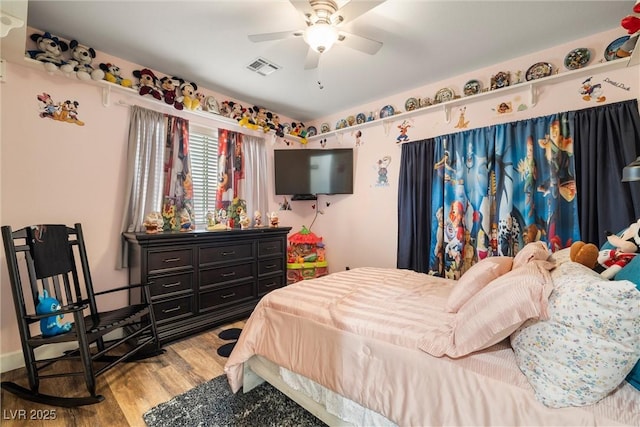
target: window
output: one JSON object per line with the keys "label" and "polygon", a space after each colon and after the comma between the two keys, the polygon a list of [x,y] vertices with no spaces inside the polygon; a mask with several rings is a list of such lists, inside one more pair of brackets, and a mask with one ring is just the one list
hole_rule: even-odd
{"label": "window", "polygon": [[218,163],[217,159],[218,151],[218,130],[210,128],[202,127],[191,124],[189,132],[189,150],[191,166],[191,172],[193,183],[193,201],[196,225],[206,224],[206,213],[210,210],[215,210],[216,206],[217,175]]}

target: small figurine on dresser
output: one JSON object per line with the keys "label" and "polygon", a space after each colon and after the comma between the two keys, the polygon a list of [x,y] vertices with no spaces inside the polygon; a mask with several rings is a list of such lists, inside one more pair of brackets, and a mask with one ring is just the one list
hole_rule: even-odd
{"label": "small figurine on dresser", "polygon": [[259,228],[263,226],[262,221],[262,215],[260,211],[256,210],[254,213],[254,227]]}
{"label": "small figurine on dresser", "polygon": [[188,210],[183,208],[180,212],[180,231],[182,232],[186,232],[191,230],[194,228],[193,225],[190,214],[189,214]]}
{"label": "small figurine on dresser", "polygon": [[240,208],[239,216],[239,220],[240,228],[244,230],[249,228],[251,221],[244,209]]}
{"label": "small figurine on dresser", "polygon": [[278,227],[279,221],[278,215],[277,212],[274,211],[270,213],[269,216],[270,227],[274,228]]}
{"label": "small figurine on dresser", "polygon": [[162,230],[164,223],[161,212],[150,212],[145,218],[143,225],[147,234],[153,234],[157,233]]}

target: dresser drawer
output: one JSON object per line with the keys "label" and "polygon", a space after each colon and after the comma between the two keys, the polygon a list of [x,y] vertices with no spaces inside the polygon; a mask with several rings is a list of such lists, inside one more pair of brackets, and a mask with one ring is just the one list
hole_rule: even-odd
{"label": "dresser drawer", "polygon": [[284,271],[283,258],[273,258],[271,259],[263,260],[259,261],[258,266],[258,274],[261,275],[272,273],[280,272]]}
{"label": "dresser drawer", "polygon": [[240,280],[251,280],[254,276],[254,264],[251,262],[245,263],[202,270],[200,271],[200,288],[204,287],[232,282],[236,282]]}
{"label": "dresser drawer", "polygon": [[260,241],[258,245],[258,256],[261,257],[265,256],[282,254],[284,251],[284,241],[281,239],[274,240]]}
{"label": "dresser drawer", "polygon": [[177,298],[153,304],[154,313],[156,318],[156,322],[160,324],[169,320],[174,320],[181,317],[191,316],[193,313],[193,295],[189,295],[181,298]]}
{"label": "dresser drawer", "polygon": [[254,257],[253,250],[253,246],[252,242],[242,243],[229,245],[200,248],[200,259],[199,261],[200,265],[215,263],[223,263],[223,262],[239,260]]}
{"label": "dresser drawer", "polygon": [[150,251],[148,254],[148,272],[151,273],[168,269],[191,266],[193,265],[193,249],[189,248],[181,249],[163,251]]}
{"label": "dresser drawer", "polygon": [[169,294],[184,291],[191,290],[193,282],[193,272],[187,272],[185,273],[168,275],[149,278],[148,282],[150,286],[150,290],[152,298],[160,297]]}
{"label": "dresser drawer", "polygon": [[284,275],[280,275],[264,279],[259,280],[258,285],[258,296],[261,297],[271,291],[279,288],[283,286],[284,280]]}
{"label": "dresser drawer", "polygon": [[248,283],[222,288],[216,288],[210,291],[200,293],[200,310],[205,310],[239,302],[243,300],[249,300],[253,298],[254,290],[253,292],[254,285],[253,281]]}

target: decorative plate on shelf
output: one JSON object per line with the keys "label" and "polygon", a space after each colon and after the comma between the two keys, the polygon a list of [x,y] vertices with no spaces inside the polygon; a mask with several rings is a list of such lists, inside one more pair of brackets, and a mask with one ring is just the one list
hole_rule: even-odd
{"label": "decorative plate on shelf", "polygon": [[344,119],[340,119],[336,124],[336,130],[343,129],[349,126],[346,120]]}
{"label": "decorative plate on shelf", "polygon": [[453,90],[449,88],[443,88],[439,90],[438,90],[435,95],[435,100],[438,104],[439,103],[450,101],[454,99],[455,98],[455,94]]}
{"label": "decorative plate on shelf", "polygon": [[356,124],[361,124],[366,122],[367,120],[366,115],[363,113],[358,113],[356,116]]}
{"label": "decorative plate on shelf", "polygon": [[618,59],[617,54],[618,49],[631,37],[628,34],[627,36],[623,36],[613,41],[609,44],[605,50],[604,56],[607,61]]}
{"label": "decorative plate on shelf", "polygon": [[290,123],[282,123],[282,126],[284,134],[287,135],[292,131],[292,127]]}
{"label": "decorative plate on shelf", "polygon": [[320,128],[320,132],[323,133],[331,132],[330,131],[331,129],[329,124],[327,123],[322,123]]}
{"label": "decorative plate on shelf", "polygon": [[550,76],[553,72],[553,68],[552,64],[545,62],[539,62],[530,66],[525,75],[526,80],[529,81],[538,79]]}
{"label": "decorative plate on shelf", "polygon": [[386,105],[380,110],[379,117],[382,118],[390,117],[394,115],[395,114],[395,110],[393,106],[389,105]]}
{"label": "decorative plate on shelf", "polygon": [[351,115],[346,118],[346,119],[348,126],[352,126],[356,124],[356,118],[353,116]]}
{"label": "decorative plate on shelf", "polygon": [[463,88],[463,92],[465,96],[469,96],[474,95],[480,93],[482,88],[481,86],[481,82],[477,80],[473,79],[474,80],[470,80],[466,83],[465,84]]}
{"label": "decorative plate on shelf", "polygon": [[405,111],[412,111],[418,108],[419,108],[419,102],[416,98],[412,97],[411,97],[407,99],[405,103]]}
{"label": "decorative plate on shelf", "polygon": [[307,137],[311,137],[317,135],[317,130],[315,126],[310,126],[306,129],[307,133]]}
{"label": "decorative plate on shelf", "polygon": [[493,90],[502,88],[507,87],[510,85],[510,72],[498,72],[498,73],[493,76],[492,75],[490,89]]}
{"label": "decorative plate on shelf", "polygon": [[588,48],[578,48],[573,50],[567,54],[564,60],[564,65],[567,69],[572,70],[578,69],[583,67],[587,65],[591,58],[591,54]]}

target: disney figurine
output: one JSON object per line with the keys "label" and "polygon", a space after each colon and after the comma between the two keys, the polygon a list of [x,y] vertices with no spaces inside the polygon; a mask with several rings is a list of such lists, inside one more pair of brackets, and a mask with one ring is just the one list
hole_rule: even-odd
{"label": "disney figurine", "polygon": [[248,229],[251,221],[250,219],[243,208],[239,208],[239,222],[241,229]]}
{"label": "disney figurine", "polygon": [[180,212],[180,231],[182,232],[186,232],[191,230],[192,228],[192,223],[191,218],[187,209],[182,209]]}
{"label": "disney figurine", "polygon": [[262,215],[260,211],[256,210],[254,213],[254,227],[259,228],[263,226],[262,221]]}
{"label": "disney figurine", "polygon": [[151,212],[146,216],[143,224],[146,230],[146,234],[154,234],[159,232],[163,227],[164,221],[160,212]]}
{"label": "disney figurine", "polygon": [[62,323],[63,314],[55,315],[56,312],[61,310],[61,306],[58,300],[49,296],[48,291],[44,289],[42,295],[38,295],[39,302],[36,308],[36,312],[38,315],[47,314],[55,314],[40,320],[40,328],[43,336],[53,336],[68,332],[73,328],[70,322]]}
{"label": "disney figurine", "polygon": [[278,217],[277,212],[274,211],[269,214],[270,226],[270,227],[274,228],[278,227],[279,222],[279,218]]}

